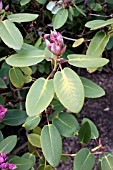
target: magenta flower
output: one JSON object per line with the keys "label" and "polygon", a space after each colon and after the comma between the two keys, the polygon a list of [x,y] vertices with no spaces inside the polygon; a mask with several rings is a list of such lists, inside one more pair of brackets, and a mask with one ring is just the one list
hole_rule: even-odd
{"label": "magenta flower", "polygon": [[0,124],[2,122],[3,118],[4,118],[7,111],[6,107],[5,109],[1,104],[0,107]]}
{"label": "magenta flower", "polygon": [[0,170],[13,170],[17,168],[18,167],[14,164],[10,163],[8,163],[8,155],[7,157],[6,153],[1,153],[0,156]]}
{"label": "magenta flower", "polygon": [[2,0],[0,0],[0,13],[2,11],[3,5]]}
{"label": "magenta flower", "polygon": [[2,170],[6,170],[8,167],[8,163],[2,163],[0,166],[0,167]]}
{"label": "magenta flower", "polygon": [[[45,34],[44,37],[46,44],[47,48],[55,55],[57,56],[61,56],[65,51],[66,50],[66,46],[64,44],[62,35],[58,32],[55,31],[55,30],[50,32],[52,33],[50,34]],[[47,39],[49,36],[50,40],[50,41]]]}
{"label": "magenta flower", "polygon": [[17,168],[15,164],[10,164],[9,162],[8,167],[9,169],[12,170],[16,169]]}

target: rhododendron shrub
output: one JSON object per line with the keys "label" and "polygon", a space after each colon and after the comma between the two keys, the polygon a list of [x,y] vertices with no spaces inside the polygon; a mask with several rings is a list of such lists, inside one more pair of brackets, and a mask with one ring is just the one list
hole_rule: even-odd
{"label": "rhododendron shrub", "polygon": [[[57,1],[47,0],[36,0],[32,1],[28,0],[14,0],[10,2],[6,0],[4,1],[0,0],[0,50],[1,54],[0,59],[0,130],[0,170],[14,169],[21,170],[52,170],[58,166],[63,157],[74,157],[73,170],[92,170],[98,163],[98,168],[102,170],[113,169],[113,155],[102,145],[98,129],[94,123],[87,117],[77,121],[85,102],[85,98],[98,98],[105,95],[105,91],[100,86],[88,79],[79,75],[80,69],[85,69],[89,74],[102,71],[103,67],[108,64],[109,61],[103,51],[112,49],[113,17],[111,13],[113,4],[112,1],[101,0],[97,1],[92,0],[88,1],[80,0],[61,0]],[[62,145],[62,137],[76,139],[80,144],[82,149],[75,153],[64,153]],[[95,147],[89,148],[86,146],[93,140]],[[22,128],[25,139],[21,141],[22,138],[19,134]],[[17,130],[15,135],[16,128]]]}

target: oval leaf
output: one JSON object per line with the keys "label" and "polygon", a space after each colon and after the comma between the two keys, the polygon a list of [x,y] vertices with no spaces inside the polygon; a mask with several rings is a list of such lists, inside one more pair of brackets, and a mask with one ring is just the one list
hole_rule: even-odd
{"label": "oval leaf", "polygon": [[34,133],[28,135],[28,140],[33,146],[38,147],[40,148],[41,146],[40,140],[40,136],[36,134],[32,134]]}
{"label": "oval leaf", "polygon": [[91,127],[89,123],[90,122],[86,122],[84,123],[83,123],[79,131],[78,136],[79,141],[83,144],[88,144],[91,138]]}
{"label": "oval leaf", "polygon": [[0,88],[4,88],[3,89],[8,87],[6,85],[2,78],[0,78]]}
{"label": "oval leaf", "polygon": [[74,170],[92,170],[94,166],[95,162],[95,158],[94,155],[90,153],[90,151],[86,148],[84,148],[80,150],[75,157],[74,162]]}
{"label": "oval leaf", "polygon": [[53,80],[43,79],[45,78],[40,78],[34,82],[29,91],[27,95],[26,102],[26,107],[27,113],[30,117],[33,116],[38,115],[46,109],[52,100],[54,96]]}
{"label": "oval leaf", "polygon": [[23,13],[20,13],[16,14],[8,15],[8,19],[13,22],[20,22],[18,23],[23,22],[29,22],[34,20],[39,16],[37,14]]}
{"label": "oval leaf", "polygon": [[61,135],[66,137],[70,137],[74,136],[75,132],[78,131],[79,127],[79,125],[75,117],[66,113],[59,113],[58,116],[57,115],[55,119],[53,119],[53,123],[59,131]]}
{"label": "oval leaf", "polygon": [[85,97],[90,98],[97,98],[101,97],[105,95],[105,91],[99,86],[97,84],[86,78],[80,77],[81,80],[83,84],[85,92]]}
{"label": "oval leaf", "polygon": [[90,57],[100,57],[102,54],[108,42],[110,37],[108,37],[110,36],[105,34],[107,33],[100,31],[102,32],[97,32],[96,34],[91,41],[87,50],[86,55],[90,55]]}
{"label": "oval leaf", "polygon": [[84,38],[81,38],[77,40],[73,43],[72,47],[74,48],[77,47],[83,43],[84,42]]}
{"label": "oval leaf", "polygon": [[52,125],[48,125],[44,126],[43,130],[42,128],[41,137],[41,144],[43,153],[46,159],[49,163],[51,165],[54,167],[56,167],[58,164],[60,160],[62,151],[62,142],[61,137],[57,129],[54,125],[50,124]]}
{"label": "oval leaf", "polygon": [[113,18],[107,20],[106,21],[102,20],[96,20],[90,21],[85,24],[86,27],[91,28],[90,30],[94,30],[98,29],[102,27],[106,27],[105,26],[113,24]]}
{"label": "oval leaf", "polygon": [[3,41],[7,46],[16,50],[20,50],[23,44],[23,38],[20,32],[17,27],[16,27],[14,23],[13,23],[8,20],[3,20],[5,21],[0,22],[0,36]]}
{"label": "oval leaf", "polygon": [[33,129],[38,125],[40,121],[40,117],[35,116],[33,117],[27,117],[27,118],[24,124],[23,123],[23,127],[24,127],[28,130],[32,130]]}
{"label": "oval leaf", "polygon": [[80,111],[83,105],[84,101],[84,89],[81,81],[79,77],[74,71],[69,68],[66,68],[61,71],[62,72],[57,72],[54,77],[54,85],[56,94],[59,100],[62,104],[63,105],[69,110],[72,112],[77,113]]}
{"label": "oval leaf", "polygon": [[74,54],[69,55],[67,56],[69,60],[69,64],[70,64],[77,67],[84,68],[89,68],[87,67],[94,68],[101,67],[105,65],[109,62],[109,60],[104,58],[99,58],[96,56],[97,57],[92,57],[89,55]]}
{"label": "oval leaf", "polygon": [[15,67],[11,69],[10,68],[9,74],[10,80],[13,85],[18,88],[22,88],[24,84],[24,76],[20,69]]}
{"label": "oval leaf", "polygon": [[82,122],[83,123],[88,122],[90,124],[91,130],[91,139],[95,139],[99,137],[99,133],[96,126],[95,125],[90,119],[84,118]]}
{"label": "oval leaf", "polygon": [[106,156],[106,155],[102,158],[101,165],[101,169],[104,170],[113,170],[113,155],[109,154]]}
{"label": "oval leaf", "polygon": [[4,123],[11,126],[17,126],[23,124],[25,122],[27,115],[25,111],[21,110],[16,110],[12,109],[14,110],[9,110],[7,111],[4,119],[3,120]]}
{"label": "oval leaf", "polygon": [[6,63],[9,65],[19,67],[24,67],[34,65],[42,61],[45,57],[44,52],[41,50],[31,50],[33,51],[29,51],[24,53],[22,52],[21,54],[21,52],[17,54],[12,55],[6,59]]}
{"label": "oval leaf", "polygon": [[11,152],[15,146],[17,142],[17,136],[16,135],[13,135],[9,136],[1,141],[0,144],[0,153],[5,152],[7,154]]}
{"label": "oval leaf", "polygon": [[12,163],[16,165],[17,166],[16,170],[29,170],[31,167],[32,169],[33,163],[30,159],[22,158],[24,157],[18,158],[20,157],[11,159],[10,163]]}
{"label": "oval leaf", "polygon": [[58,29],[64,25],[67,20],[68,16],[68,12],[67,9],[62,9],[58,11],[58,12],[53,19],[53,23],[54,29]]}
{"label": "oval leaf", "polygon": [[31,1],[29,0],[20,0],[20,2],[21,6],[25,5]]}

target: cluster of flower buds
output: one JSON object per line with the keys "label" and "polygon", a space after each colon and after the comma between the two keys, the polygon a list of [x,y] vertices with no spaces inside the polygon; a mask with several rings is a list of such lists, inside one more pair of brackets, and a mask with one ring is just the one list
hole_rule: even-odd
{"label": "cluster of flower buds", "polygon": [[7,169],[12,170],[13,170],[17,168],[15,164],[8,163],[8,155],[7,157],[6,153],[1,153],[0,156],[0,169],[3,170],[9,170]]}
{"label": "cluster of flower buds", "polygon": [[[0,0],[0,13],[3,9],[3,4],[2,0]],[[9,7],[9,3],[5,8],[5,11],[8,11]]]}
{"label": "cluster of flower buds", "polygon": [[[55,55],[57,56],[61,56],[65,51],[66,50],[66,46],[64,45],[63,38],[61,34],[55,30],[50,32],[52,33],[50,34],[46,34],[44,35],[44,39],[46,43],[47,48]],[[49,39],[50,40],[47,39],[48,37]]]}
{"label": "cluster of flower buds", "polygon": [[1,104],[0,107],[0,124],[2,122],[3,118],[4,118],[7,111],[6,107],[5,109]]}

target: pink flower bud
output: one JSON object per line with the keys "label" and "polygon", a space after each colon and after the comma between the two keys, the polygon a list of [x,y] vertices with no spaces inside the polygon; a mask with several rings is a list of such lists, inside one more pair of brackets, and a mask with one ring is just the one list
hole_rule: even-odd
{"label": "pink flower bud", "polygon": [[18,167],[14,164],[10,164],[9,162],[8,167],[9,169],[12,170],[16,169]]}
{"label": "pink flower bud", "polygon": [[7,111],[6,107],[5,109],[1,104],[0,107],[0,124],[2,122],[3,118],[4,118]]}
{"label": "pink flower bud", "polygon": [[2,0],[0,0],[0,12],[1,12],[3,7]]}
{"label": "pink flower bud", "polygon": [[6,154],[7,153],[1,153],[1,157],[6,161],[8,160],[8,158]]}
{"label": "pink flower bud", "polygon": [[0,164],[4,162],[4,159],[1,155],[0,158]]}
{"label": "pink flower bud", "polygon": [[9,9],[9,4],[5,7],[5,11],[8,11]]}
{"label": "pink flower bud", "polygon": [[8,167],[8,163],[2,163],[0,166],[1,169],[4,170],[2,169],[7,169]]}
{"label": "pink flower bud", "polygon": [[[55,29],[53,32],[52,30],[50,36],[49,34],[45,34],[44,38],[46,43],[47,48],[55,55],[57,56],[61,56],[65,51],[66,50],[66,46],[64,44],[62,35],[58,32],[57,33]],[[50,37],[50,41],[46,38]]]}

